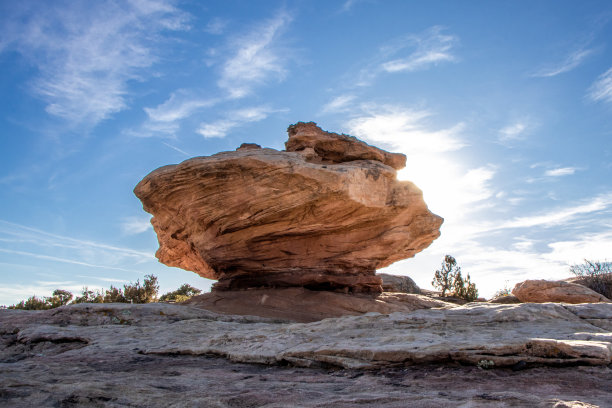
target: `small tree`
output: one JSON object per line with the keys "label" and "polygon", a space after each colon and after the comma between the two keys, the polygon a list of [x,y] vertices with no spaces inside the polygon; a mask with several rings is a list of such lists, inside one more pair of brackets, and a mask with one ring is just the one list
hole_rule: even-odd
{"label": "small tree", "polygon": [[157,277],[153,275],[146,275],[142,287],[138,279],[135,283],[131,283],[127,285],[124,285],[124,296],[127,302],[132,303],[148,303],[157,301],[157,297],[159,288]]}
{"label": "small tree", "polygon": [[72,293],[66,290],[57,289],[52,293],[52,297],[46,298],[46,300],[49,304],[51,308],[55,308],[66,305],[71,301],[73,297]]}
{"label": "small tree", "polygon": [[160,297],[159,301],[167,301],[182,302],[187,300],[192,297],[201,293],[201,290],[194,287],[186,283],[185,283],[176,290],[165,294]]}
{"label": "small tree", "polygon": [[111,285],[110,289],[105,291],[103,302],[106,303],[126,303],[127,301],[124,295],[122,290]]}
{"label": "small tree", "polygon": [[46,310],[50,308],[48,303],[46,302],[44,298],[39,298],[35,296],[31,296],[31,297],[24,301],[22,301],[14,305],[8,307],[8,309],[34,310]]}
{"label": "small tree", "polygon": [[441,291],[441,295],[445,296],[446,292],[451,290],[453,285],[454,277],[459,270],[460,272],[460,268],[456,266],[456,262],[455,258],[449,255],[446,255],[441,265],[441,269],[435,271],[434,278],[432,284],[435,288],[439,288]]}
{"label": "small tree", "polygon": [[88,289],[88,287],[84,287],[81,292],[81,296],[74,299],[73,303],[103,303],[104,299],[104,295],[103,295],[102,291],[93,291]]}
{"label": "small tree", "polygon": [[450,255],[446,255],[440,269],[435,271],[434,278],[432,282],[433,286],[441,290],[441,295],[445,296],[447,291],[451,293],[452,295],[468,301],[472,301],[478,298],[478,291],[475,284],[471,282],[469,273],[464,281],[461,272],[461,268],[457,266],[456,259]]}

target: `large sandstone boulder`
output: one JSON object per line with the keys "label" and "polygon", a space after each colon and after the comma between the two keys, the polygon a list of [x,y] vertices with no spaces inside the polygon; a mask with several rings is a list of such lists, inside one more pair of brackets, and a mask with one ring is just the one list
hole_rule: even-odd
{"label": "large sandstone boulder", "polygon": [[396,169],[405,166],[405,156],[386,152],[348,136],[324,132],[313,123],[300,123],[290,126],[286,152],[259,148],[254,144],[244,145],[236,151],[189,159],[179,164],[162,167],[147,175],[134,189],[145,210],[153,215],[152,224],[158,236],[160,247],[156,254],[161,263],[193,271],[206,278],[219,280],[215,290],[229,290],[260,287],[304,287],[309,289],[360,292],[381,292],[381,279],[375,275],[375,270],[412,256],[426,248],[438,236],[442,219],[428,210],[420,191],[412,182],[396,180]]}
{"label": "large sandstone boulder", "polygon": [[421,294],[421,290],[418,286],[414,281],[414,280],[407,276],[394,275],[390,274],[380,273],[376,275],[382,279],[383,292],[394,292],[414,294]]}
{"label": "large sandstone boulder", "polygon": [[534,280],[529,280],[516,284],[511,293],[518,298],[521,302],[537,303],[554,302],[559,302],[575,304],[582,303],[587,303],[610,302],[606,297],[582,285],[560,281]]}

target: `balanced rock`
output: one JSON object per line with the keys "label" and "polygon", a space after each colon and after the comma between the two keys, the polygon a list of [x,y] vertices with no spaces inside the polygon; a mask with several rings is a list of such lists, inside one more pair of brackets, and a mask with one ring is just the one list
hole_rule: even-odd
{"label": "balanced rock", "polygon": [[522,302],[536,303],[555,302],[559,302],[575,304],[582,303],[587,303],[610,302],[606,297],[582,285],[560,281],[534,280],[529,280],[516,284],[511,293],[515,296]]}
{"label": "balanced rock", "polygon": [[151,221],[161,245],[155,256],[164,264],[193,271],[206,278],[219,280],[214,290],[230,290],[260,287],[304,287],[310,289],[376,293],[381,291],[381,279],[375,275],[375,270],[412,256],[426,248],[438,237],[442,218],[430,212],[422,198],[422,192],[412,182],[396,180],[396,169],[403,167],[406,159],[403,154],[393,154],[369,145],[352,137],[322,131],[315,123],[299,123],[288,127],[287,151],[262,148],[253,144],[244,144],[236,151],[189,159],[179,164],[162,167],[147,175],[134,189],[145,210],[154,216]]}

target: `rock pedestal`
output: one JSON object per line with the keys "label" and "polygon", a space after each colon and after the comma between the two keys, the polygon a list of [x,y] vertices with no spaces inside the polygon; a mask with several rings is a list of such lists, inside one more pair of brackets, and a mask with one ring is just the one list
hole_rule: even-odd
{"label": "rock pedestal", "polygon": [[214,290],[230,290],[266,287],[303,287],[308,289],[353,292],[382,292],[381,279],[375,275],[375,270],[413,256],[431,244],[438,237],[442,219],[428,210],[420,191],[412,182],[396,180],[396,170],[405,165],[405,156],[384,151],[351,137],[322,131],[315,123],[299,123],[288,128],[287,152],[246,144],[234,151],[189,159],[179,164],[162,167],[147,175],[134,189],[145,210],[153,215],[152,223],[161,245],[155,256],[164,264],[193,271],[206,278],[219,280]]}

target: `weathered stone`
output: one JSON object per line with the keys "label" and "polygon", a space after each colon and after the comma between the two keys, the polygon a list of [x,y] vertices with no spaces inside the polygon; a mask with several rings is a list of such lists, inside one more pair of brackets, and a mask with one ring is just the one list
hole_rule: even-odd
{"label": "weathered stone", "polygon": [[521,302],[541,303],[548,302],[561,302],[574,304],[583,303],[611,302],[606,297],[582,285],[560,281],[534,280],[529,280],[516,284],[511,293],[518,298]]}
{"label": "weathered stone", "polygon": [[328,291],[313,291],[302,288],[280,288],[276,289],[252,289],[240,291],[217,291],[193,297],[184,304],[220,313],[236,315],[248,315],[282,319],[298,322],[312,322],[327,318],[349,315],[359,315],[371,312],[385,313],[402,312],[407,312],[420,309],[433,308],[454,307],[453,304],[414,294],[400,293],[384,293],[374,296],[370,294],[347,294]]}
{"label": "weathered stone", "polygon": [[499,296],[490,300],[489,299],[489,303],[502,304],[514,304],[521,303],[521,302],[516,296],[512,295],[505,295],[503,296]]}
{"label": "weathered stone", "polygon": [[418,188],[413,183],[397,180],[395,169],[386,164],[398,167],[403,156],[391,154],[367,145],[351,137],[323,132],[313,124],[299,123],[290,127],[289,149],[301,151],[290,152],[244,146],[236,151],[189,159],[179,164],[159,168],[144,178],[134,189],[145,210],[153,214],[152,223],[161,245],[156,255],[162,263],[193,271],[206,278],[217,279],[216,290],[229,290],[260,287],[303,287],[311,289],[348,290],[355,292],[381,292],[381,281],[374,271],[396,261],[414,256],[438,237],[442,219],[429,211]]}
{"label": "weathered stone", "polygon": [[307,151],[311,162],[320,163],[341,163],[359,160],[372,160],[381,162],[397,170],[405,167],[406,163],[406,156],[398,153],[391,153],[369,145],[352,136],[338,134],[324,131],[313,122],[306,123],[300,122],[296,124],[289,126],[288,131],[289,138],[285,145],[288,152],[299,151]]}
{"label": "weathered stone", "polygon": [[395,275],[380,273],[376,275],[382,278],[382,282],[383,292],[396,292],[414,294],[421,294],[421,290],[415,282],[410,277],[406,276]]}
{"label": "weathered stone", "polygon": [[307,324],[277,322],[264,318],[222,315],[182,305],[81,304],[47,311],[0,310],[0,405],[14,407],[53,406],[165,407],[170,406],[256,406],[351,407],[355,406],[400,407],[447,407],[467,406],[484,407],[604,407],[609,405],[612,343],[612,303],[574,305],[536,304],[504,305],[476,304],[450,309],[432,309],[386,315],[376,314],[329,319]]}

